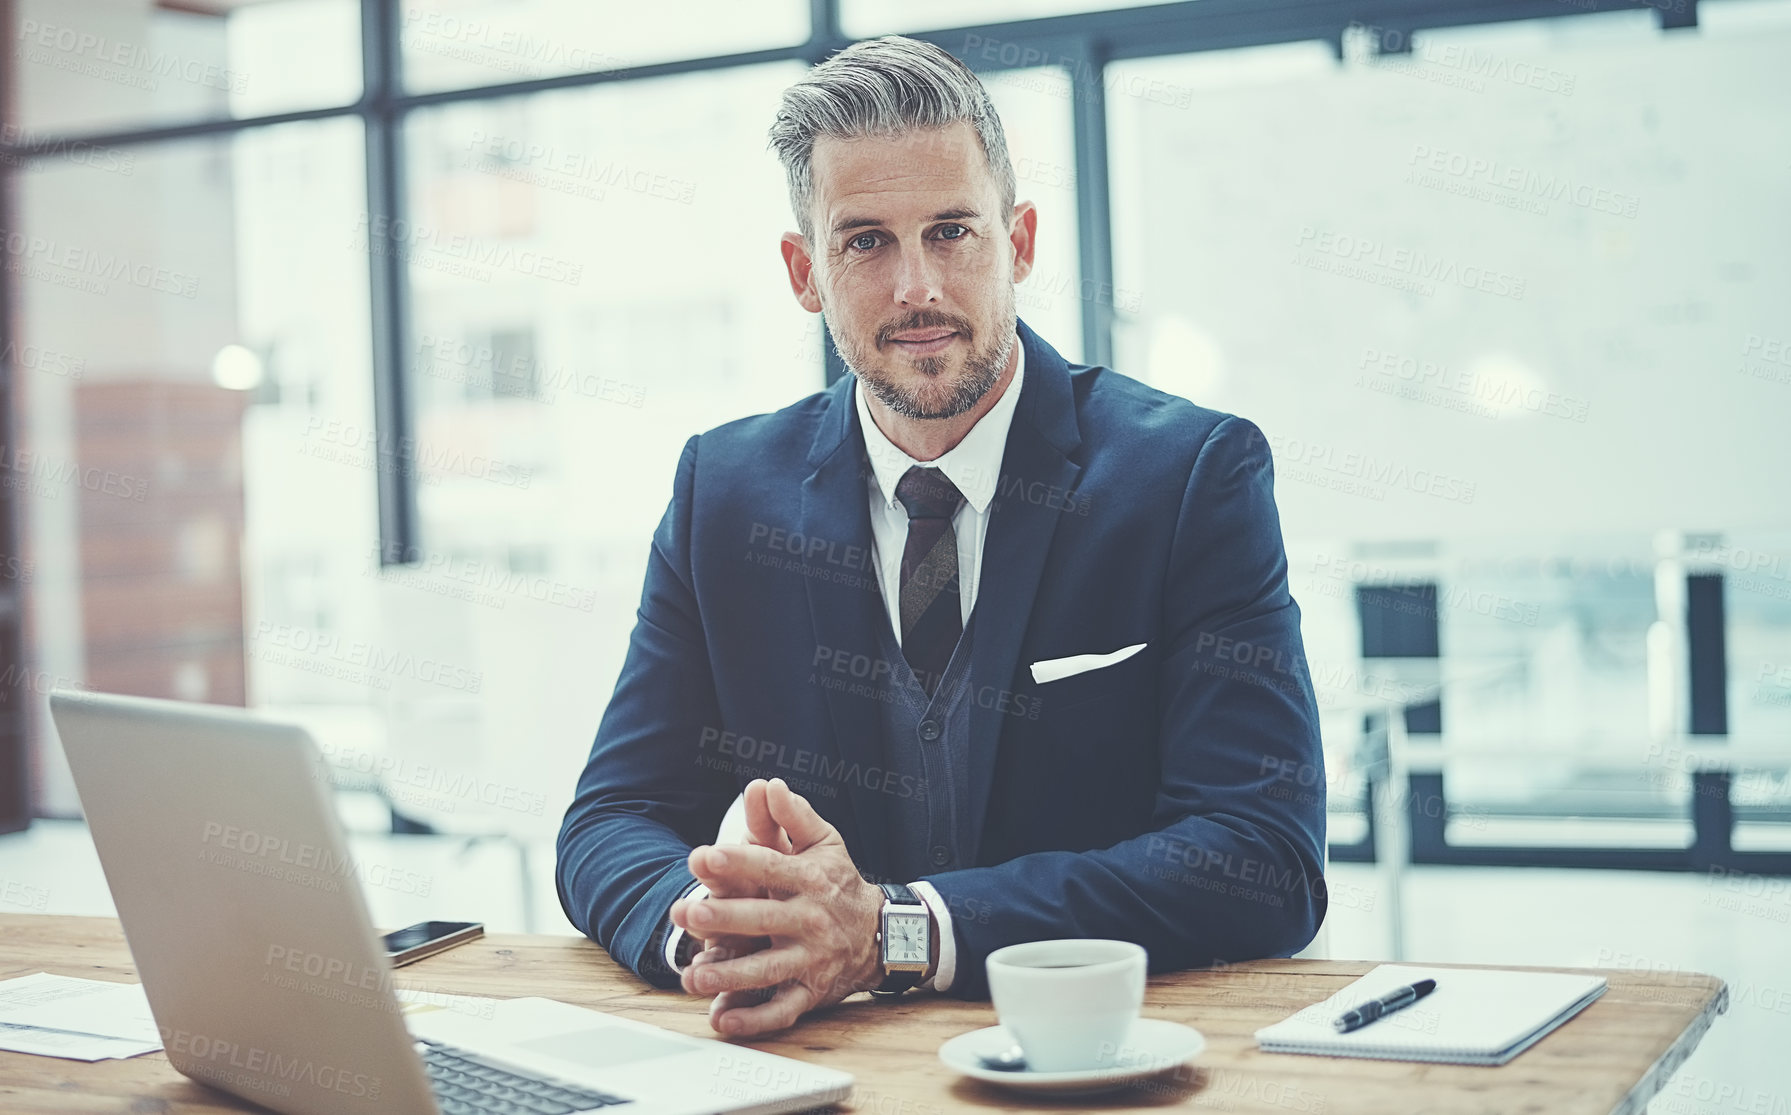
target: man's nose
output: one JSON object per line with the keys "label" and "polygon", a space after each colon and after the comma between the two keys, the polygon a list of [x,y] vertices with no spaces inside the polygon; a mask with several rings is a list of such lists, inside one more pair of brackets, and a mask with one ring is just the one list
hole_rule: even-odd
{"label": "man's nose", "polygon": [[900,305],[924,305],[939,301],[939,270],[923,245],[910,248],[905,246],[901,250],[895,290],[895,299]]}

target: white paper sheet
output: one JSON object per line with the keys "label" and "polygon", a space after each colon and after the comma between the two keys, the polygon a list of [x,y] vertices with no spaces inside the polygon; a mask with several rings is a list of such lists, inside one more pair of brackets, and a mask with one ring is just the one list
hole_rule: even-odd
{"label": "white paper sheet", "polygon": [[160,1041],[151,1044],[89,1035],[0,1024],[0,1050],[92,1062],[104,1059],[123,1059],[162,1049]]}
{"label": "white paper sheet", "polygon": [[39,973],[0,982],[0,1049],[90,1061],[108,1058],[134,1056],[162,1048],[161,1040],[140,985]]}

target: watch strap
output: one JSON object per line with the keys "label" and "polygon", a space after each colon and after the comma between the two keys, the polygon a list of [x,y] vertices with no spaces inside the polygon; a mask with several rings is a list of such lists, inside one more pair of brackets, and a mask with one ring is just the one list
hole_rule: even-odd
{"label": "watch strap", "polygon": [[908,885],[886,882],[878,884],[889,902],[899,905],[924,906],[922,901]]}

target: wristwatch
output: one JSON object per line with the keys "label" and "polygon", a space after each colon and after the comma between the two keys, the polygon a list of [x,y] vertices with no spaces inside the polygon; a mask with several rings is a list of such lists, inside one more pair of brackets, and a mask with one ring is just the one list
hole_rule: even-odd
{"label": "wristwatch", "polygon": [[871,993],[880,996],[896,996],[917,985],[926,973],[930,960],[931,914],[928,908],[905,884],[879,883],[886,897],[881,913],[878,942],[885,978]]}

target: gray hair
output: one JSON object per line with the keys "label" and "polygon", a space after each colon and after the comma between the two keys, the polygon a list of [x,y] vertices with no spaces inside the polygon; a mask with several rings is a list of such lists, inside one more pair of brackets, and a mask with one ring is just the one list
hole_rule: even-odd
{"label": "gray hair", "polygon": [[1016,181],[1001,122],[983,84],[964,63],[937,45],[906,37],[892,35],[853,44],[816,67],[785,92],[770,134],[770,144],[785,167],[792,206],[802,234],[812,242],[811,211],[814,192],[812,157],[815,140],[822,135],[843,139],[900,135],[918,129],[943,127],[962,121],[974,126],[1002,200],[1001,225],[1005,229],[1015,201]]}

